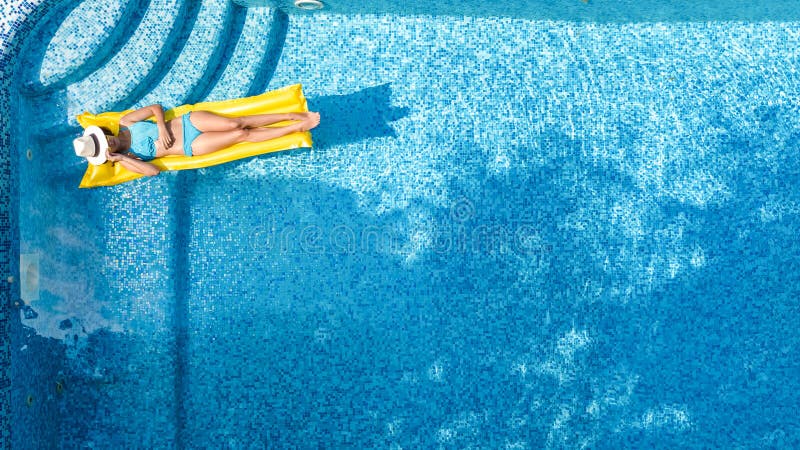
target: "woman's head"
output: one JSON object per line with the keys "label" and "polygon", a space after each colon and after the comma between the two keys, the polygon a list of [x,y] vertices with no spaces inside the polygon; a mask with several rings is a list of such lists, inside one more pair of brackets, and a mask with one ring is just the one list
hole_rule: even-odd
{"label": "woman's head", "polygon": [[119,138],[115,135],[114,135],[110,129],[103,127],[99,127],[102,131],[106,141],[107,145],[107,150],[113,153],[118,152],[121,146]]}
{"label": "woman's head", "polygon": [[76,155],[82,157],[86,158],[89,163],[96,165],[103,164],[107,158],[106,152],[108,147],[108,142],[103,130],[96,126],[88,126],[84,132],[83,135],[73,140],[73,144]]}
{"label": "woman's head", "polygon": [[119,138],[111,133],[104,130],[104,134],[108,145],[108,151],[113,153],[118,152],[121,147]]}

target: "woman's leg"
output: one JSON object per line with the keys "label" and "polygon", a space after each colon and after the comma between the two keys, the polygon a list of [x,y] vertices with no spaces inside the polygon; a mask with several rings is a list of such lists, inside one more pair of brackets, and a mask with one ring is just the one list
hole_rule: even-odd
{"label": "woman's leg", "polygon": [[196,128],[202,132],[209,132],[230,131],[243,128],[256,128],[284,121],[304,121],[307,117],[309,113],[263,114],[228,118],[208,111],[195,111],[190,114],[189,118],[191,122]]}
{"label": "woman's leg", "polygon": [[262,142],[267,140],[274,139],[298,131],[305,131],[309,128],[307,122],[301,122],[283,127],[247,129],[237,129],[230,131],[221,131],[205,132],[201,134],[195,139],[191,145],[192,153],[195,156],[207,154],[221,150],[242,142]]}

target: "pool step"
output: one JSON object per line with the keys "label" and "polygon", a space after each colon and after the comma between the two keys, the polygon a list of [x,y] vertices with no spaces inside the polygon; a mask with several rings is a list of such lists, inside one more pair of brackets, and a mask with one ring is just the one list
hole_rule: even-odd
{"label": "pool step", "polygon": [[247,10],[244,28],[225,70],[217,83],[206,97],[209,102],[254,95],[264,92],[271,78],[282,50],[283,44],[288,26],[288,16],[282,11],[278,9],[262,7],[254,7]]}
{"label": "pool step", "polygon": [[76,115],[84,111],[97,112],[129,109],[137,100],[165,75],[175,60],[175,56],[181,51],[193,27],[200,5],[194,0],[158,0],[151,3],[134,34],[121,50],[105,65],[81,81],[67,87],[68,120],[74,124]]}
{"label": "pool step", "polygon": [[22,59],[29,63],[20,69],[17,77],[17,86],[21,93],[26,94],[35,93],[38,82],[39,74],[47,48],[42,43],[51,42],[58,30],[60,25],[79,4],[70,2],[61,2],[49,10],[36,25],[21,49]]}
{"label": "pool step", "polygon": [[[31,59],[42,63],[27,66],[21,75],[23,82],[23,91],[28,95],[41,95],[64,87],[87,76],[98,67],[103,66],[130,37],[139,24],[143,16],[140,12],[147,9],[151,0],[86,0],[77,5],[66,18],[53,18],[61,22],[53,24],[52,28],[57,29],[53,35],[40,36],[36,41],[41,48],[39,57]],[[48,43],[47,48],[43,47],[41,43]]]}
{"label": "pool step", "polygon": [[[127,109],[152,103],[161,103],[167,107],[207,100],[221,100],[259,94],[265,91],[280,57],[289,23],[288,16],[280,10],[262,7],[246,8],[220,0],[208,0],[202,4],[189,0],[128,0],[134,2],[149,2],[151,8],[140,13],[143,17],[128,43],[104,65],[79,82],[29,98],[31,108],[38,111],[39,119],[33,126],[43,141],[57,140],[81,132],[74,116],[85,111],[96,112]],[[180,13],[164,6],[164,1],[169,1],[178,10],[192,3],[196,6],[195,20],[177,21]],[[162,38],[149,36],[172,36],[162,47]],[[61,21],[70,13],[61,12]],[[111,51],[119,50],[117,45]]]}
{"label": "pool step", "polygon": [[134,107],[140,107],[156,103],[162,104],[165,109],[188,103],[194,103],[202,99],[208,91],[208,86],[221,75],[227,62],[229,43],[237,41],[244,24],[245,9],[232,3],[228,0],[203,0],[195,24],[185,45],[169,71],[155,88],[135,102]]}
{"label": "pool step", "polygon": [[[280,58],[289,23],[288,16],[279,9],[262,7],[246,8],[227,0],[112,0],[131,9],[135,5],[147,4],[149,8],[139,13],[141,20],[129,19],[129,23],[139,23],[135,31],[121,32],[116,39],[128,39],[123,46],[111,45],[98,52],[107,56],[86,59],[67,77],[74,77],[82,71],[90,74],[60,91],[53,91],[48,98],[65,103],[68,130],[76,125],[75,116],[83,112],[117,111],[159,103],[168,108],[183,104],[255,95],[265,91]],[[86,0],[86,9],[92,9],[102,0]],[[86,68],[94,64],[103,63],[91,74]],[[85,8],[82,4],[73,16]]]}

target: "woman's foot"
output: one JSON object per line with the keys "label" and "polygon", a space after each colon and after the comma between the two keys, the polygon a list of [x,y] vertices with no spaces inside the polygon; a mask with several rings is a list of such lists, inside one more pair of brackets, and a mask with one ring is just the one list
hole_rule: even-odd
{"label": "woman's foot", "polygon": [[304,119],[301,120],[300,127],[301,131],[308,131],[316,127],[320,122],[320,114],[317,112],[307,112],[305,113],[301,113],[305,115]]}

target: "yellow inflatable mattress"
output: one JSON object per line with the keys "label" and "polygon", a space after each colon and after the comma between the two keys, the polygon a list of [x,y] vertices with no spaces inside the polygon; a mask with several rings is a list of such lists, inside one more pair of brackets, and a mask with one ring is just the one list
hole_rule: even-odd
{"label": "yellow inflatable mattress", "polygon": [[[183,105],[164,112],[166,121],[196,110],[209,111],[230,117],[258,114],[275,113],[304,112],[308,111],[306,100],[302,92],[302,86],[297,84],[255,96],[216,102],[205,102],[192,105]],[[311,132],[298,132],[264,142],[254,143],[244,142],[210,154],[189,157],[174,155],[154,159],[149,162],[164,170],[180,170],[207,167],[261,154],[304,147],[312,147]],[[83,188],[115,185],[144,176],[128,170],[120,164],[113,164],[109,161],[101,165],[89,164],[79,187]],[[120,112],[107,112],[96,115],[86,112],[76,118],[83,128],[94,125],[110,130],[116,135],[119,131],[119,120],[131,110]],[[284,122],[269,126],[280,126],[288,124]]]}

